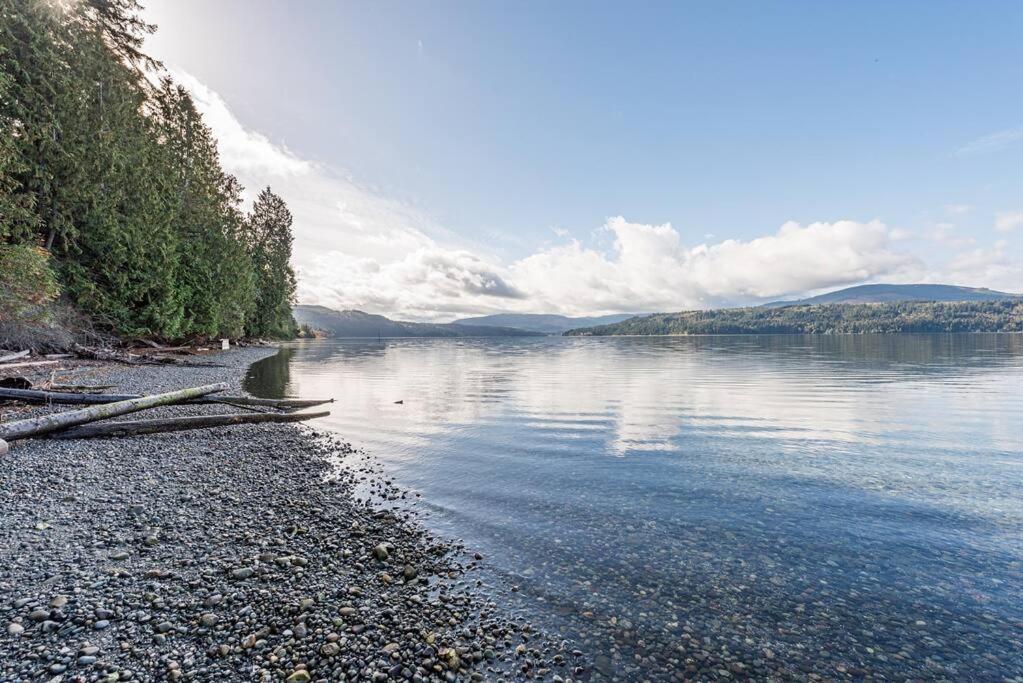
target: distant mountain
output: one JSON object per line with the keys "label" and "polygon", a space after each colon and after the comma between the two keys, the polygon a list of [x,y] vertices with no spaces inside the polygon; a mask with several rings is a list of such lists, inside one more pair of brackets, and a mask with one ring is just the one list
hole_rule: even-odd
{"label": "distant mountain", "polygon": [[846,303],[850,304],[919,301],[949,302],[954,301],[997,301],[1023,298],[1021,294],[1013,294],[987,289],[938,284],[869,284],[851,287],[800,300],[771,302],[762,306],[768,307],[819,304]]}
{"label": "distant mountain", "polygon": [[552,314],[517,314],[507,313],[455,320],[453,324],[465,326],[489,326],[508,327],[546,334],[560,334],[571,329],[613,324],[632,318],[635,314],[616,314],[592,317],[579,317],[575,318]]}
{"label": "distant mountain", "polygon": [[536,336],[536,332],[505,327],[450,324],[417,323],[392,320],[383,316],[371,314],[356,310],[336,311],[327,307],[310,305],[298,305],[293,307],[293,314],[297,323],[322,331],[330,336],[341,337],[472,337]]}

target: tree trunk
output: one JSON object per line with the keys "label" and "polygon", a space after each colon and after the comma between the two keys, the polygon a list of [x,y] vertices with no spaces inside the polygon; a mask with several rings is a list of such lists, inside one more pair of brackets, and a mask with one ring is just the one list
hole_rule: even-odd
{"label": "tree trunk", "polygon": [[10,441],[37,436],[104,419],[156,407],[178,403],[190,399],[225,390],[229,387],[225,382],[201,387],[189,388],[171,392],[99,405],[83,409],[64,412],[0,424],[0,441]]}
{"label": "tree trunk", "polygon": [[44,360],[42,361],[34,361],[15,363],[6,363],[0,364],[0,369],[31,367],[49,365],[54,365],[59,363],[59,360]]}
{"label": "tree trunk", "polygon": [[29,355],[30,351],[28,350],[24,350],[22,351],[3,356],[0,356],[0,363],[10,362]]}
{"label": "tree trunk", "polygon": [[[140,395],[107,395],[86,393],[0,388],[0,400],[7,399],[31,403],[51,404],[94,405],[106,404],[140,398]],[[300,399],[267,399],[239,396],[220,396],[218,397],[201,397],[181,402],[189,404],[229,404],[243,406],[267,407],[282,410],[294,410],[331,403],[333,399],[318,400]]]}
{"label": "tree trunk", "polygon": [[249,413],[172,418],[132,421],[125,421],[83,425],[50,435],[45,438],[64,439],[111,437],[122,437],[245,424],[298,422],[330,415],[329,411],[286,414],[268,413]]}

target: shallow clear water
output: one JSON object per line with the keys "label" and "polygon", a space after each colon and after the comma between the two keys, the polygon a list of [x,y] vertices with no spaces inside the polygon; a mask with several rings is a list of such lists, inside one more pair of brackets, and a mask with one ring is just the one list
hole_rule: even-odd
{"label": "shallow clear water", "polygon": [[661,680],[697,671],[706,676],[865,676],[997,679],[1023,676],[1023,335],[895,335],[891,336],[322,340],[299,342],[252,368],[247,388],[261,395],[335,396],[333,415],[317,423],[377,456],[397,483],[422,493],[430,524],[483,553],[496,590],[513,585],[521,589],[508,597],[546,626],[559,628],[597,656],[595,677]]}

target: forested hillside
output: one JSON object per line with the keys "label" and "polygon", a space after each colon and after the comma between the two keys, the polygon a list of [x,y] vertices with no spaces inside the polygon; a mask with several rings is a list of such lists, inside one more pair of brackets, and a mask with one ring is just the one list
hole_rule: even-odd
{"label": "forested hillside", "polygon": [[291,336],[295,327],[290,312],[296,280],[290,265],[291,217],[283,200],[266,188],[247,217],[241,209],[241,185],[220,165],[215,138],[186,91],[161,73],[161,66],[142,53],[142,40],[155,28],[140,21],[136,0],[0,0],[0,261],[13,266],[0,273],[0,323],[43,323],[50,303],[57,295],[103,327],[122,334],[171,338],[224,335]]}
{"label": "forested hillside", "polygon": [[475,325],[452,323],[443,324],[419,323],[392,320],[384,316],[353,310],[336,311],[322,306],[310,305],[298,305],[293,308],[294,318],[303,326],[329,336],[365,338],[388,337],[495,337],[518,336],[540,336],[538,332],[506,327]]}
{"label": "forested hillside", "polygon": [[777,301],[764,304],[764,306],[781,306],[823,304],[854,304],[917,301],[927,302],[950,301],[992,301],[1014,299],[1020,299],[1020,295],[983,288],[979,288],[940,284],[887,284],[879,283],[849,287],[819,295],[794,301]]}
{"label": "forested hillside", "polygon": [[804,305],[770,308],[764,307],[694,311],[638,317],[616,324],[568,331],[567,335],[584,336],[629,335],[738,334],[796,334],[990,332],[1023,332],[1023,299],[989,302],[908,302],[876,304],[844,304]]}

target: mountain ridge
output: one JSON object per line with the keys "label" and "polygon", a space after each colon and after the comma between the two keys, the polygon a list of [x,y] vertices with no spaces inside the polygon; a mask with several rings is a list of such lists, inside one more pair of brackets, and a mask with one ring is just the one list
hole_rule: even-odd
{"label": "mountain ridge", "polygon": [[600,316],[571,317],[555,314],[530,314],[502,313],[456,320],[451,324],[471,326],[488,326],[507,327],[548,334],[559,334],[572,329],[618,323],[636,316],[638,314],[615,314]]}
{"label": "mountain ridge", "polygon": [[335,337],[367,338],[390,337],[502,337],[537,336],[539,332],[495,326],[460,325],[449,323],[419,323],[393,320],[384,316],[356,310],[337,311],[324,306],[299,304],[291,308],[296,322]]}
{"label": "mountain ridge", "polygon": [[903,301],[899,302],[806,304],[770,307],[754,307],[662,313],[635,318],[616,324],[570,330],[565,336],[643,336],[767,334],[875,334],[985,332],[1023,332],[1023,297],[997,300],[977,301]]}
{"label": "mountain ridge", "polygon": [[[837,324],[836,312],[828,307],[848,307],[847,311],[855,311],[856,329],[866,329],[872,305],[949,304],[979,304],[1005,302],[1023,302],[1023,295],[989,289],[941,284],[892,284],[877,283],[849,287],[801,299],[770,302],[751,307],[650,314],[619,314],[573,317],[556,314],[531,314],[503,313],[464,318],[448,323],[422,323],[394,320],[385,316],[356,310],[337,311],[324,306],[299,304],[292,308],[296,323],[339,337],[492,337],[564,334],[645,334],[654,329],[672,329],[681,332],[714,329],[813,329],[810,318],[831,319],[831,324]],[[895,312],[878,307],[876,314],[880,325],[893,330]],[[755,311],[781,311],[798,309],[805,320],[797,325],[784,313],[769,315]],[[926,307],[928,316],[939,310]],[[838,328],[850,323],[842,320]],[[886,316],[891,319],[881,323]]]}
{"label": "mountain ridge", "polygon": [[760,305],[764,307],[777,307],[801,305],[832,304],[888,303],[914,301],[924,302],[929,301],[940,302],[963,301],[990,301],[1007,300],[1023,298],[1023,294],[1015,294],[984,288],[977,288],[954,285],[921,283],[911,284],[890,284],[878,283],[853,286],[801,299],[768,302]]}

